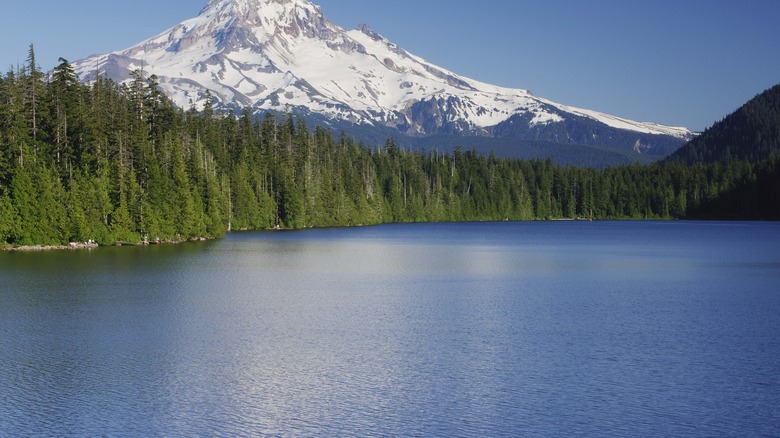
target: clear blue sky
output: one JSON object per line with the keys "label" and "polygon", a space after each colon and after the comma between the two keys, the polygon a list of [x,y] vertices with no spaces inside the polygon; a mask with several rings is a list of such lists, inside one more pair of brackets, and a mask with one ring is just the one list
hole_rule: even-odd
{"label": "clear blue sky", "polygon": [[[596,110],[637,120],[657,122],[703,130],[758,93],[780,81],[780,0],[417,0],[313,0],[333,22],[348,29],[364,23],[407,50],[459,74],[496,85],[529,89],[534,94],[565,104]],[[73,61],[91,54],[123,49],[165,30],[183,20],[195,16],[208,0],[77,0],[68,2],[47,0],[1,0],[3,16],[0,32],[0,67],[3,73],[26,60],[28,45],[34,42],[39,63],[45,70],[53,67],[60,56]]]}

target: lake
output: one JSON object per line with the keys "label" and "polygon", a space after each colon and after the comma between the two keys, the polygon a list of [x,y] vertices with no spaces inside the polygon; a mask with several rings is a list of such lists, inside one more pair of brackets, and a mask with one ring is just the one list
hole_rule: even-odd
{"label": "lake", "polygon": [[649,222],[564,222],[420,224],[281,232],[234,233],[218,241],[132,248],[101,248],[91,251],[0,254],[0,436],[10,436],[616,436],[780,436],[780,224],[728,222]]}

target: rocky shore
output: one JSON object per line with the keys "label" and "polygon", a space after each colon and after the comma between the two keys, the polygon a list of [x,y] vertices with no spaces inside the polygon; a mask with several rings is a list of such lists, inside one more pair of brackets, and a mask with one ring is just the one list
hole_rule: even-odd
{"label": "rocky shore", "polygon": [[45,245],[23,246],[17,246],[11,245],[6,247],[2,247],[2,250],[7,251],[32,252],[63,250],[73,250],[94,249],[98,247],[98,244],[94,242],[72,242],[67,245]]}
{"label": "rocky shore", "polygon": [[[34,245],[22,246],[16,245],[0,244],[0,251],[33,252],[72,250],[91,250],[100,247],[97,243],[93,241],[87,242],[72,242],[67,245]],[[146,240],[141,242],[116,242],[113,246],[142,246],[151,245],[174,244],[179,244],[189,242],[193,242],[213,240],[213,237],[200,237],[198,238],[172,240],[156,240],[150,241]]]}

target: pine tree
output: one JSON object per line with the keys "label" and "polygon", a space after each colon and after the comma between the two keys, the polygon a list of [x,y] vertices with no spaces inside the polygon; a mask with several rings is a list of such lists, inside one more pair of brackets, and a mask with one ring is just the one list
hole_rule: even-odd
{"label": "pine tree", "polygon": [[28,110],[28,114],[30,123],[30,130],[33,140],[36,140],[38,135],[38,123],[39,117],[38,112],[38,108],[41,97],[41,91],[43,87],[43,74],[38,67],[33,44],[30,44],[26,66],[26,102]]}

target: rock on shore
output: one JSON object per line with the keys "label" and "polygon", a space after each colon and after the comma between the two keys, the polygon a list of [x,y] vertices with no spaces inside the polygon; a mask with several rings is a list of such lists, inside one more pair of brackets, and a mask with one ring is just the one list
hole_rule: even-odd
{"label": "rock on shore", "polygon": [[23,246],[10,246],[2,249],[8,251],[33,252],[60,250],[70,250],[93,249],[98,247],[98,244],[93,242],[72,242],[68,245],[45,245]]}

